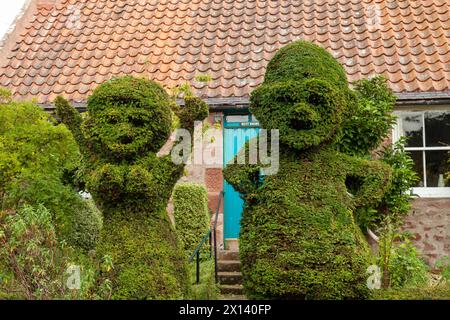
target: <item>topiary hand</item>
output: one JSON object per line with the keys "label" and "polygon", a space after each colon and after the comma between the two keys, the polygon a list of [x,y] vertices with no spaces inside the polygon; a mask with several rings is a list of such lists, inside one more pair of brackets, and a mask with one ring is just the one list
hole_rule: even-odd
{"label": "topiary hand", "polygon": [[185,106],[176,106],[175,111],[176,115],[179,117],[180,121],[181,128],[186,129],[192,131],[194,127],[194,121],[201,121],[205,119],[209,114],[208,109],[208,105],[204,101],[197,97],[185,97],[184,100]]}

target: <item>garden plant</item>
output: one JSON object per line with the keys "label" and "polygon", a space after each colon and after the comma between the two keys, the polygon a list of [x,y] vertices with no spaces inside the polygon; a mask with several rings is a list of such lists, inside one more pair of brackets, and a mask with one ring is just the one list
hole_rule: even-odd
{"label": "garden plant", "polygon": [[99,256],[110,256],[112,266],[100,276],[111,281],[111,299],[172,299],[186,297],[189,286],[188,273],[185,256],[166,212],[166,207],[176,182],[183,174],[184,164],[173,164],[170,155],[158,157],[157,153],[166,142],[171,132],[174,113],[178,116],[180,125],[184,128],[193,131],[194,120],[202,120],[208,115],[208,106],[197,97],[186,97],[184,107],[178,107],[159,84],[153,81],[127,76],[108,81],[96,88],[88,100],[88,111],[84,120],[64,99],[60,98],[56,101],[58,115],[71,130],[79,144],[84,156],[82,173],[88,190],[104,215],[104,227],[97,249]]}
{"label": "garden plant", "polygon": [[224,171],[224,177],[238,191],[242,194],[245,201],[240,237],[240,253],[245,291],[251,297],[264,298],[335,299],[366,299],[370,294],[366,284],[368,266],[372,261],[370,251],[353,215],[355,209],[363,205],[375,205],[382,199],[391,179],[391,168],[382,162],[363,159],[338,152],[334,144],[344,125],[343,119],[355,111],[356,95],[349,89],[346,76],[342,67],[328,52],[316,45],[303,41],[298,41],[280,49],[268,65],[263,83],[251,95],[250,110],[258,119],[264,129],[279,129],[280,145],[280,170],[274,175],[261,176],[261,164],[228,164]]}

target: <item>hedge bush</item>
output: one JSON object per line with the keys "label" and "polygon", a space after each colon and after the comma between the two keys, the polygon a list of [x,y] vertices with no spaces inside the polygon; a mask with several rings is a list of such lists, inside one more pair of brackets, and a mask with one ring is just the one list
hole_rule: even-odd
{"label": "hedge bush", "polygon": [[251,94],[250,110],[258,119],[264,129],[280,129],[280,144],[279,171],[274,175],[266,175],[262,183],[258,173],[262,165],[228,164],[224,170],[224,177],[237,190],[242,193],[245,203],[241,224],[240,249],[244,287],[248,296],[259,298],[336,299],[361,299],[369,297],[369,291],[366,285],[366,270],[372,259],[368,246],[354,219],[352,211],[362,204],[376,204],[381,200],[390,180],[390,168],[382,163],[348,156],[334,150],[333,142],[342,126],[342,119],[353,108],[346,79],[341,67],[326,51],[315,45],[301,41],[283,47],[269,64],[264,83]]}
{"label": "hedge bush", "polygon": [[[175,227],[180,239],[183,243],[186,256],[190,257],[202,239],[210,228],[210,215],[208,205],[208,198],[207,191],[204,185],[192,183],[182,183],[175,186],[173,193],[173,198],[175,222]],[[205,255],[209,250],[209,242],[206,242],[203,246],[202,255]]]}
{"label": "hedge bush", "polygon": [[100,233],[101,225],[101,216],[97,209],[82,199],[71,185],[66,183],[64,177],[67,172],[74,170],[78,163],[80,155],[76,144],[69,130],[63,125],[58,125],[52,117],[32,102],[10,102],[0,105],[0,199],[2,208],[18,208],[24,204],[34,205],[43,204],[52,214],[58,237],[67,241],[71,245],[87,250],[93,249]]}
{"label": "hedge bush", "polygon": [[[144,299],[181,298],[187,296],[189,287],[188,272],[183,252],[176,238],[175,231],[167,216],[166,207],[174,186],[183,173],[184,164],[174,165],[170,155],[159,158],[156,153],[167,140],[172,124],[172,113],[180,111],[158,83],[148,80],[126,76],[112,79],[99,86],[88,99],[88,114],[84,121],[77,116],[68,103],[61,103],[57,111],[58,115],[72,130],[84,154],[83,173],[87,188],[104,214],[104,227],[98,247],[99,256],[112,256],[113,269],[103,273],[100,278],[111,281],[112,299]],[[191,121],[179,120],[193,130],[194,120],[202,120],[208,109],[205,103],[198,101],[190,114]]]}

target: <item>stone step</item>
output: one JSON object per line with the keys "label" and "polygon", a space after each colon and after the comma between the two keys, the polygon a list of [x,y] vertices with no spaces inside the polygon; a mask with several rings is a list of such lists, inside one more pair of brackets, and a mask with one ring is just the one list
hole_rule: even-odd
{"label": "stone step", "polygon": [[228,295],[228,297],[230,297],[228,300],[234,300],[234,298],[231,298],[231,296],[242,296],[244,291],[242,285],[237,284],[233,285],[227,285],[224,284],[220,285],[220,291],[222,295]]}
{"label": "stone step", "polygon": [[239,251],[225,250],[221,250],[218,254],[218,259],[221,260],[239,260]]}
{"label": "stone step", "polygon": [[242,284],[242,274],[239,272],[225,272],[221,271],[223,272],[218,272],[219,283],[222,284],[231,284],[235,285],[236,284]]}
{"label": "stone step", "polygon": [[239,272],[240,270],[240,261],[238,260],[219,260],[218,263],[218,271],[221,272],[221,271],[228,272]]}

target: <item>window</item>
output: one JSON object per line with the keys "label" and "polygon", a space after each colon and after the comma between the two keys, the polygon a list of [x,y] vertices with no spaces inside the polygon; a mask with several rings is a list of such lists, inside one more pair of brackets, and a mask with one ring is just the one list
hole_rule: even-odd
{"label": "window", "polygon": [[422,197],[450,197],[450,180],[446,179],[447,174],[450,170],[450,110],[399,111],[395,113],[397,116],[397,125],[394,131],[393,139],[396,141],[402,136],[408,137],[405,149],[411,156],[415,164],[415,169],[419,177],[419,181],[413,191],[416,194]]}

